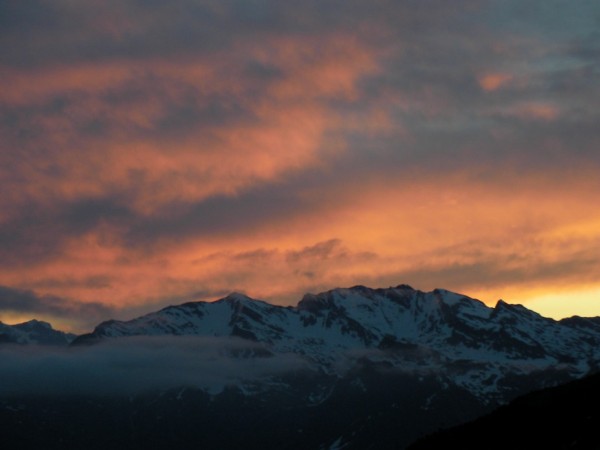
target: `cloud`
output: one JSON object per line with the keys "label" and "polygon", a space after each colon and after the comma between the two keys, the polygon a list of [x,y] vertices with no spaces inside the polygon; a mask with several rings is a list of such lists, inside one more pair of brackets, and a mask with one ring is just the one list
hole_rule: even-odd
{"label": "cloud", "polygon": [[455,256],[455,261],[439,266],[424,266],[404,272],[397,273],[391,278],[388,274],[385,278],[409,280],[419,286],[430,286],[433,279],[441,286],[452,290],[480,295],[475,292],[483,293],[485,300],[492,302],[497,298],[503,297],[508,301],[514,301],[515,297],[526,298],[533,291],[538,291],[543,286],[563,286],[571,283],[582,286],[595,282],[593,274],[598,270],[600,264],[590,251],[561,257],[561,261],[536,260],[525,254],[499,255],[495,257],[489,255],[479,258],[474,262],[461,261],[460,256]]}
{"label": "cloud", "polygon": [[251,383],[255,381],[290,373],[309,370],[307,362],[297,355],[286,354],[269,356],[268,350],[261,345],[234,338],[179,337],[140,337],[124,338],[84,348],[53,349],[32,347],[2,346],[0,350],[0,372],[3,382],[0,388],[0,394],[4,396],[21,395],[90,395],[94,396],[136,394],[155,389],[162,390],[177,388],[203,388],[216,395],[229,385],[238,385],[242,382]]}
{"label": "cloud", "polygon": [[512,78],[511,74],[499,73],[489,73],[485,74],[478,78],[478,82],[483,89],[487,91],[494,91],[500,88],[511,80]]}
{"label": "cloud", "polygon": [[[17,289],[5,286],[0,286],[0,311],[4,313],[8,312],[19,313],[24,313],[41,316],[58,317],[76,322],[81,322],[90,325],[113,314],[115,310],[109,306],[105,304],[94,302],[86,303],[50,295],[39,295],[34,292],[29,290]],[[88,288],[90,284],[95,287],[98,280],[88,280]]]}
{"label": "cloud", "polygon": [[319,39],[275,38],[264,45],[268,48],[235,47],[215,59],[202,55],[183,60],[98,62],[77,64],[40,71],[9,70],[5,76],[7,85],[2,127],[8,137],[0,160],[4,169],[0,173],[14,187],[3,201],[8,210],[27,201],[45,204],[60,200],[120,195],[126,198],[130,206],[147,214],[171,201],[199,201],[215,196],[234,195],[256,185],[280,180],[285,176],[320,164],[319,159],[325,151],[323,144],[324,134],[339,122],[328,102],[353,97],[360,78],[375,70],[376,65],[364,45],[351,38],[333,33]]}
{"label": "cloud", "polygon": [[[493,258],[507,262],[508,255],[524,251],[532,267],[562,267],[561,280],[575,280],[577,238],[570,236],[564,248],[537,245],[538,260],[527,252],[528,242],[548,242],[547,233],[595,219],[597,196],[599,99],[597,5],[590,1],[569,9],[561,3],[406,1],[308,1],[296,6],[274,1],[178,1],[162,4],[133,1],[61,1],[0,4],[0,75],[4,87],[0,93],[0,283],[109,307],[119,314],[202,293],[219,293],[237,289],[284,302],[293,302],[301,292],[346,284],[417,282],[391,279],[404,274],[437,285],[475,286],[483,278],[490,289],[500,279],[519,287],[524,273],[538,280],[535,271],[493,268]],[[468,242],[478,242],[479,254],[474,256]],[[454,260],[447,249],[458,248]]]}
{"label": "cloud", "polygon": [[304,247],[302,250],[296,251],[288,251],[286,257],[286,261],[293,262],[305,261],[308,259],[313,260],[318,259],[322,260],[332,257],[343,257],[347,255],[343,248],[340,248],[342,243],[339,239],[331,239],[327,241],[317,243],[311,246]]}

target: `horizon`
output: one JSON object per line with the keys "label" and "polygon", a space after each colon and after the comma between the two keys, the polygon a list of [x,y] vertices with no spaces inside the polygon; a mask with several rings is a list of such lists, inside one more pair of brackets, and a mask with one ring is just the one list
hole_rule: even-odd
{"label": "horizon", "polygon": [[320,292],[335,286],[390,286],[402,279],[427,291],[439,286],[493,304],[499,299],[523,305],[547,317],[600,316],[600,57],[600,5],[593,1],[536,0],[378,1],[307,1],[298,6],[271,0],[178,0],[162,4],[123,0],[77,2],[38,0],[0,4],[0,77],[3,83],[0,99],[0,319],[13,322],[33,317],[65,329],[84,330],[108,318],[132,318],[171,304],[219,298],[234,290],[287,306],[307,292]]}
{"label": "horizon", "polygon": [[0,317],[0,323],[11,326],[18,325],[34,321],[39,321],[49,323],[53,329],[78,335],[80,335],[92,332],[95,327],[101,323],[113,320],[126,322],[146,315],[155,313],[165,308],[180,306],[187,303],[201,302],[204,303],[214,303],[236,295],[241,295],[248,298],[253,301],[264,302],[276,306],[295,308],[306,295],[318,295],[332,291],[341,290],[349,290],[362,287],[370,290],[385,289],[397,289],[402,287],[409,288],[416,291],[427,293],[439,290],[446,291],[461,295],[475,301],[481,302],[491,309],[495,308],[500,301],[510,305],[523,306],[545,318],[552,319],[558,321],[562,319],[574,317],[600,317],[600,316],[590,316],[575,314],[559,317],[553,317],[521,303],[511,302],[504,299],[498,299],[494,302],[487,302],[464,293],[451,291],[443,288],[434,288],[430,290],[423,290],[404,283],[398,285],[386,287],[374,287],[361,285],[357,285],[346,287],[337,287],[318,292],[307,292],[295,302],[287,305],[267,300],[241,292],[233,291],[226,295],[221,297],[207,300],[198,300],[184,301],[180,303],[167,305],[163,306],[158,309],[150,310],[126,317],[109,317],[102,319],[90,329],[81,329],[59,328],[52,323],[35,317],[17,322],[13,321],[7,322]]}

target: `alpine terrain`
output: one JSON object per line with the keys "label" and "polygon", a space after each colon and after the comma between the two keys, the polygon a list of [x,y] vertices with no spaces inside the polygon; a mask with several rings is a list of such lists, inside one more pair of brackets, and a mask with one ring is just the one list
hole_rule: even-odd
{"label": "alpine terrain", "polygon": [[[359,286],[306,295],[295,307],[276,306],[235,293],[215,302],[194,302],[171,307],[128,321],[104,321],[90,333],[78,337],[56,358],[94,361],[93,355],[119,354],[100,369],[118,369],[115,386],[129,376],[140,389],[99,389],[93,372],[70,373],[74,385],[92,385],[91,389],[34,390],[35,394],[4,390],[0,402],[0,425],[4,442],[23,448],[188,448],[374,449],[403,448],[424,435],[480,416],[526,392],[583,377],[598,370],[600,362],[600,318],[575,317],[558,321],[543,317],[524,307],[499,301],[494,308],[469,297],[440,289],[425,293],[403,284],[392,288],[375,289]],[[126,348],[138,349],[130,354],[144,354],[157,364],[126,359]],[[176,358],[182,347],[186,348],[184,364]],[[161,374],[170,369],[168,384]]]}

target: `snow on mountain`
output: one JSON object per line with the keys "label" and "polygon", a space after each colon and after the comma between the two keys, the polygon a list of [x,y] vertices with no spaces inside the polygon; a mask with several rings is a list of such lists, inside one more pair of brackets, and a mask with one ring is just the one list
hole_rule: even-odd
{"label": "snow on mountain", "polygon": [[[400,449],[428,433],[474,419],[526,392],[578,378],[600,369],[600,318],[574,317],[555,322],[523,307],[499,301],[493,308],[469,297],[441,289],[425,292],[401,285],[385,289],[372,289],[362,286],[305,295],[295,307],[277,306],[236,293],[214,302],[194,302],[168,307],[129,321],[109,321],[99,324],[92,333],[77,337],[68,348],[29,352],[13,345],[3,356],[6,397],[0,396],[0,415],[5,426],[3,440],[20,448],[82,448],[94,441],[96,448],[290,448]],[[0,335],[12,342],[41,342],[32,329],[56,333],[48,324],[33,322],[10,327],[0,324]]]}
{"label": "snow on mountain", "polygon": [[54,330],[50,324],[46,322],[36,320],[33,320],[19,324],[10,325],[0,322],[0,343],[27,344],[50,345],[67,345],[75,339],[75,335],[56,330]]}
{"label": "snow on mountain", "polygon": [[481,398],[502,398],[514,378],[551,371],[563,374],[566,379],[580,377],[600,367],[600,320],[575,318],[556,321],[542,316],[520,305],[513,305],[500,301],[492,308],[477,300],[442,289],[424,292],[401,285],[386,289],[373,289],[361,286],[305,295],[296,307],[276,306],[235,293],[215,302],[194,302],[166,308],[130,321],[109,321],[101,324],[90,334],[79,337],[74,343],[79,344],[130,336],[190,335],[199,336],[234,336],[262,344],[270,352],[277,354],[293,353],[305,357],[318,372],[342,376],[362,361],[384,364],[395,370],[416,374],[435,374],[444,383],[449,383],[464,389]]}

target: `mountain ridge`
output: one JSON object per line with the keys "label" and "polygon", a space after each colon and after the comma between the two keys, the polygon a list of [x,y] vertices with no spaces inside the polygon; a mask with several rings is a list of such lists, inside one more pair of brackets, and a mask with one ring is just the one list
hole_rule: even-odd
{"label": "mountain ridge", "polygon": [[[100,324],[90,333],[77,337],[71,345],[79,345],[132,336],[171,336],[236,337],[264,345],[269,351],[279,354],[299,354],[319,370],[340,376],[355,362],[352,355],[358,351],[370,352],[370,359],[388,362],[393,368],[418,371],[425,366],[432,371],[452,367],[456,373],[453,380],[477,396],[503,395],[503,381],[507,376],[522,375],[550,370],[564,373],[573,379],[583,376],[597,368],[600,362],[600,321],[593,318],[574,318],[557,321],[543,316],[520,305],[512,305],[501,300],[492,308],[473,298],[443,289],[422,292],[407,285],[374,289],[360,285],[347,288],[337,288],[317,294],[307,294],[294,306],[277,306],[236,292],[214,302],[191,302],[170,306],[128,321],[107,321]],[[425,362],[417,360],[408,348],[419,348],[437,357]],[[470,367],[463,371],[456,367]]]}
{"label": "mountain ridge", "polygon": [[4,323],[0,321],[0,344],[11,344],[26,345],[30,344],[45,345],[53,345],[58,346],[70,344],[77,336],[71,333],[67,333],[59,330],[55,330],[50,323],[33,319],[26,322],[10,325]]}
{"label": "mountain ridge", "polygon": [[[422,292],[407,285],[374,289],[360,285],[304,295],[296,306],[277,306],[236,292],[214,302],[189,302],[164,308],[127,321],[110,320],[101,323],[90,333],[80,336],[50,359],[42,353],[40,366],[46,371],[53,358],[60,368],[59,395],[48,395],[47,381],[41,382],[42,395],[31,395],[31,384],[25,384],[27,395],[0,396],[0,418],[8,441],[33,450],[60,434],[72,444],[70,448],[83,448],[93,435],[98,448],[233,448],[343,449],[350,450],[403,448],[423,435],[476,418],[525,393],[583,377],[600,368],[600,318],[572,318],[556,321],[523,307],[499,301],[492,308],[478,300],[443,289]],[[64,396],[65,390],[79,388],[79,396]],[[110,386],[99,394],[96,379]],[[111,391],[119,385],[124,386],[119,396]],[[102,436],[114,436],[115,445]],[[64,366],[77,370],[74,374],[64,370]],[[269,416],[267,423],[254,419]],[[113,422],[117,410],[121,421]],[[112,423],[109,431],[103,424]]]}

